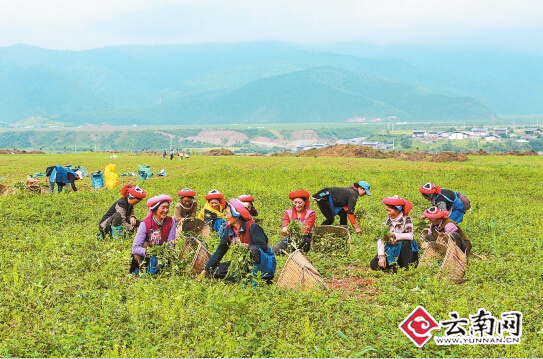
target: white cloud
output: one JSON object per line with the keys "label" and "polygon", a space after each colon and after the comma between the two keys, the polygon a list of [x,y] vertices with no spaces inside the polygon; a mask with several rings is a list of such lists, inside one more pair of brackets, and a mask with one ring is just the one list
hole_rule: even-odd
{"label": "white cloud", "polygon": [[[385,44],[416,44],[471,41],[493,41],[497,47],[511,46],[510,42],[524,40],[537,48],[543,49],[541,42],[543,1],[537,0],[512,1],[508,0],[448,0],[337,0],[333,1],[315,0],[241,0],[237,1],[201,0],[86,0],[3,0],[0,4],[0,46],[22,43],[51,48],[68,49],[81,49],[122,44],[188,43],[228,41],[273,40],[296,42],[362,41]],[[500,37],[493,35],[496,31]]]}

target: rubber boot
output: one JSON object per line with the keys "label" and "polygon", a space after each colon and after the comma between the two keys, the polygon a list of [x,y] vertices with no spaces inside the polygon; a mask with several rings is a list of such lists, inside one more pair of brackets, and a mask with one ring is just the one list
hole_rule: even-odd
{"label": "rubber boot", "polygon": [[251,286],[252,288],[256,288],[257,284],[257,278],[259,278],[259,273],[260,265],[258,264],[253,264],[253,268],[251,274],[251,280],[250,278]]}
{"label": "rubber boot", "polygon": [[111,228],[111,232],[112,238],[116,240],[120,240],[121,238],[123,227],[122,225],[114,226],[112,224]]}

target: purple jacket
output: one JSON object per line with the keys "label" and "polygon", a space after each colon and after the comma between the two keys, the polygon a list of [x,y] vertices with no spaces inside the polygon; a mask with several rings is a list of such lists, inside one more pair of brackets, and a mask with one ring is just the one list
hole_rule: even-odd
{"label": "purple jacket", "polygon": [[[146,248],[143,247],[143,243],[147,240],[147,228],[145,223],[141,222],[136,233],[133,243],[132,254],[137,255],[144,257],[145,255]],[[169,242],[175,239],[176,231],[176,226],[175,221],[172,217],[173,222],[169,233],[166,242]],[[175,243],[171,243],[172,247]]]}

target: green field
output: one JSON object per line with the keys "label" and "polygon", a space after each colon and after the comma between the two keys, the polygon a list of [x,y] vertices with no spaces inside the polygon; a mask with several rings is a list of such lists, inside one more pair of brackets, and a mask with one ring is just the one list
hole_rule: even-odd
{"label": "green field", "polygon": [[[78,154],[0,155],[0,183],[8,187],[9,195],[0,197],[0,219],[2,246],[0,253],[0,357],[406,357],[539,357],[543,351],[542,270],[541,211],[543,163],[542,157],[471,156],[463,163],[438,163],[346,158],[220,157],[193,156],[183,161],[121,153],[114,159],[103,153]],[[198,282],[183,273],[137,278],[127,273],[133,239],[97,241],[98,220],[118,197],[121,186],[137,178],[123,176],[117,189],[93,190],[88,177],[78,183],[79,191],[51,195],[17,191],[13,184],[53,164],[84,165],[90,173],[115,162],[117,173],[136,172],[138,164],[149,164],[155,173],[164,168],[169,176],[136,182],[152,196],[165,192],[175,198],[177,191],[187,186],[196,190],[200,207],[208,190],[216,187],[228,198],[247,193],[254,195],[262,225],[272,245],[281,239],[279,232],[283,211],[291,206],[287,193],[301,188],[313,193],[326,186],[348,186],[359,179],[369,181],[373,195],[358,200],[356,215],[363,231],[359,236],[352,233],[352,248],[348,254],[308,252],[314,265],[329,285],[328,289],[301,291],[281,289],[276,285],[252,287],[209,280]],[[465,193],[474,205],[461,226],[473,244],[472,252],[486,259],[471,257],[463,283],[455,284],[438,277],[438,268],[429,267],[389,274],[369,271],[369,262],[376,253],[374,234],[386,215],[381,199],[396,194],[414,202],[411,214],[416,226],[427,203],[418,192],[418,187],[428,181]],[[499,319],[502,312],[517,311],[523,312],[523,331],[520,345],[473,345],[437,346],[432,339],[422,348],[417,348],[397,327],[420,304],[437,320],[447,320],[453,310],[465,319],[483,307]],[[136,214],[143,218],[146,208],[139,203]],[[286,258],[278,257],[278,277]],[[431,333],[442,337],[444,329],[437,329]],[[318,212],[317,224],[324,219]]]}

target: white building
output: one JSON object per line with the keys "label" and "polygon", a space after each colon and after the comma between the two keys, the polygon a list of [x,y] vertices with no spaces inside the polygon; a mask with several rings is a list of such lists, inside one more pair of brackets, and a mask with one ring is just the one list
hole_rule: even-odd
{"label": "white building", "polygon": [[461,140],[465,138],[465,137],[464,133],[460,132],[452,132],[449,137],[450,140]]}

